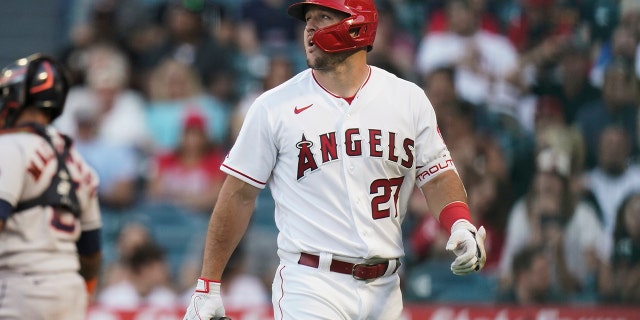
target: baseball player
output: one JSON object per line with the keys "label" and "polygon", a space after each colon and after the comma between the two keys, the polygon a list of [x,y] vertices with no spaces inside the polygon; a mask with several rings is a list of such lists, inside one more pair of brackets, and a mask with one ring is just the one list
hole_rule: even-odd
{"label": "baseball player", "polygon": [[208,319],[224,316],[225,312],[220,296],[220,278],[228,258],[246,230],[259,191],[269,183],[276,204],[275,219],[278,229],[278,254],[281,262],[273,280],[272,299],[275,319],[399,319],[403,310],[398,271],[403,253],[401,226],[414,185],[421,189],[431,209],[451,234],[446,248],[457,255],[450,268],[456,274],[465,274],[481,270],[486,259],[484,247],[485,228],[477,229],[471,222],[465,191],[449,153],[438,131],[434,110],[423,91],[417,86],[380,69],[367,64],[366,54],[374,42],[378,18],[373,0],[306,0],[289,6],[288,14],[305,22],[304,47],[309,68],[257,98],[250,109],[237,139],[221,168],[228,175],[211,218],[205,249],[202,272],[184,319]]}
{"label": "baseball player", "polygon": [[1,70],[0,79],[0,290],[0,319],[43,319],[78,320],[86,318],[89,291],[95,287],[101,254],[99,233],[101,222],[96,193],[98,182],[97,176],[73,147],[70,139],[56,131],[50,124],[63,110],[68,84],[61,66],[53,59],[39,53],[19,60]]}

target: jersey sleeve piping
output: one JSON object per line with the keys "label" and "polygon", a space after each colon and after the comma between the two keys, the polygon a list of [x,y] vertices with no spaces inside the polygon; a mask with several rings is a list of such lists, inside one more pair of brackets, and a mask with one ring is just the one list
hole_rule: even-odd
{"label": "jersey sleeve piping", "polygon": [[222,171],[248,183],[252,185],[261,189],[265,187],[267,183],[256,179],[242,172],[228,166],[229,165],[222,164],[220,168]]}

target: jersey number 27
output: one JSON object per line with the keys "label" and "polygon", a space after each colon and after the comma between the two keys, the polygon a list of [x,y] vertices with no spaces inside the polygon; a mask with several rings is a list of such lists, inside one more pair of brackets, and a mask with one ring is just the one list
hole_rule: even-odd
{"label": "jersey number 27", "polygon": [[[384,179],[378,179],[373,181],[370,186],[370,194],[377,195],[371,200],[372,219],[380,219],[389,217],[391,213],[390,208],[393,207],[395,212],[395,216],[398,217],[398,200],[400,189],[404,179],[404,177],[396,177],[398,178]],[[392,203],[388,204],[392,198]]]}

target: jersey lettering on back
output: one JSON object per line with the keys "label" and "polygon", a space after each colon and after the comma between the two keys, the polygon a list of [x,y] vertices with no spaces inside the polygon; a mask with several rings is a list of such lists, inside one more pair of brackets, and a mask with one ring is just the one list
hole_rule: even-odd
{"label": "jersey lettering on back", "polygon": [[[70,211],[74,216],[79,217],[81,213],[80,203],[76,194],[79,184],[78,182],[72,180],[66,162],[69,157],[71,145],[71,139],[63,135],[64,145],[62,149],[59,153],[51,138],[43,126],[34,124],[28,124],[21,128],[26,131],[30,131],[42,137],[49,144],[51,148],[41,148],[36,151],[37,156],[32,160],[27,168],[27,172],[33,177],[34,181],[38,181],[41,175],[43,169],[53,158],[57,159],[57,169],[46,189],[38,196],[34,198],[19,202],[16,207],[16,211],[22,211],[35,206],[50,206],[55,208],[59,208]],[[40,163],[35,163],[38,159]]]}
{"label": "jersey lettering on back", "polygon": [[27,168],[28,173],[31,175],[34,181],[38,181],[41,175],[43,170],[51,160],[56,158],[55,154],[52,149],[47,148],[43,148],[45,149],[40,149],[36,152],[37,158],[32,160],[29,164]]}

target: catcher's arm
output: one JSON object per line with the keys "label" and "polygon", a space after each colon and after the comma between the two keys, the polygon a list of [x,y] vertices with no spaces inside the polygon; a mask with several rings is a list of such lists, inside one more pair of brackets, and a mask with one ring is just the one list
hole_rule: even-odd
{"label": "catcher's arm", "polygon": [[80,265],[80,274],[85,280],[87,291],[90,295],[94,292],[97,286],[97,281],[102,259],[100,237],[100,229],[95,229],[82,232],[80,238],[76,244],[78,252]]}
{"label": "catcher's arm", "polygon": [[4,229],[6,219],[13,213],[13,209],[12,205],[8,202],[4,200],[0,199],[0,231],[1,233]]}

